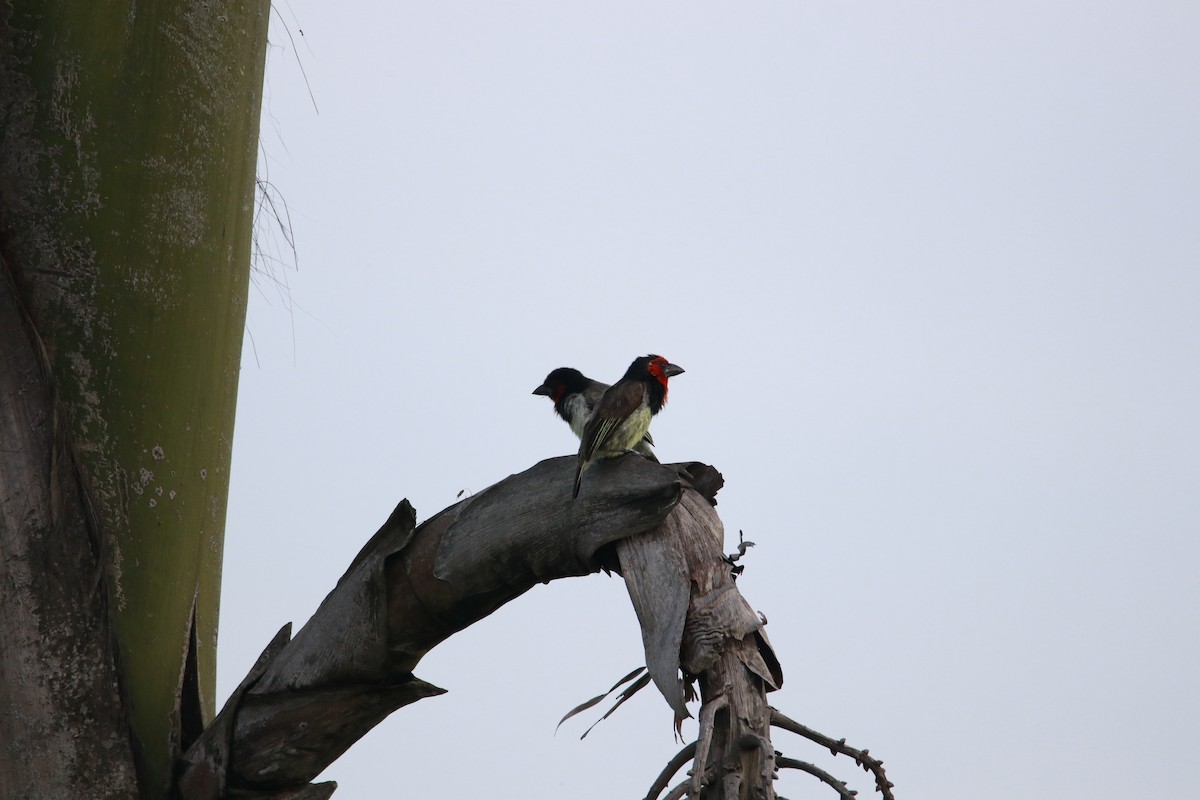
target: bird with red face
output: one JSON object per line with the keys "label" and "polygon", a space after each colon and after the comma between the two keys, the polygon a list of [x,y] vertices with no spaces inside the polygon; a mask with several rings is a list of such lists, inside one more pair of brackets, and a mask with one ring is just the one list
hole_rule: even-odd
{"label": "bird with red face", "polygon": [[606,390],[596,403],[582,431],[572,498],[578,497],[583,474],[594,461],[617,456],[632,450],[647,434],[652,417],[666,404],[669,378],[683,373],[684,369],[657,355],[652,354],[634,360],[622,378]]}
{"label": "bird with red face", "polygon": [[[540,386],[533,390],[533,394],[547,396],[553,403],[555,412],[566,422],[577,437],[581,437],[585,426],[596,404],[608,388],[608,384],[590,379],[574,368],[560,367],[550,372]],[[651,449],[653,441],[648,431],[633,449],[651,459],[656,460]]]}

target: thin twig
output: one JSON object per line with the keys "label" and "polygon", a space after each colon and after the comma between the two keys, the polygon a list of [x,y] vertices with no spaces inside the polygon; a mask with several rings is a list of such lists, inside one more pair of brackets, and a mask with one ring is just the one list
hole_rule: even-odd
{"label": "thin twig", "polygon": [[676,785],[662,800],[679,800],[687,794],[690,780],[685,779],[685,780]]}
{"label": "thin twig", "polygon": [[[691,779],[689,778],[682,781],[673,788],[662,800],[678,800],[686,796],[695,800],[699,800],[699,794],[693,794],[689,791]],[[714,777],[717,771],[717,764],[705,771],[705,783]]]}
{"label": "thin twig", "polygon": [[733,564],[740,560],[746,553],[749,547],[755,547],[755,543],[751,541],[745,541],[743,531],[739,530],[739,541],[736,554],[731,553],[726,556],[726,561]]}
{"label": "thin twig", "polygon": [[645,800],[655,800],[668,785],[671,778],[689,761],[693,759],[697,746],[697,742],[691,742],[678,752],[668,763],[648,791]]}
{"label": "thin twig", "polygon": [[737,547],[737,552],[724,555],[724,560],[730,565],[732,574],[735,580],[745,570],[745,565],[740,565],[736,563],[745,555],[748,548],[755,546],[755,542],[748,542],[744,540],[744,535],[743,531],[739,530],[739,543]]}
{"label": "thin twig", "polygon": [[844,800],[857,800],[857,791],[848,789],[845,782],[837,780],[833,775],[810,763],[785,757],[780,754],[776,758],[776,763],[779,768],[792,768],[808,772],[835,789]]}
{"label": "thin twig", "polygon": [[882,793],[884,800],[896,800],[890,789],[894,786],[887,778],[882,761],[869,756],[867,748],[860,751],[846,744],[846,739],[835,740],[787,717],[771,706],[771,725],[801,735],[829,749],[833,755],[849,755],[856,764],[874,775],[876,783],[876,790]]}

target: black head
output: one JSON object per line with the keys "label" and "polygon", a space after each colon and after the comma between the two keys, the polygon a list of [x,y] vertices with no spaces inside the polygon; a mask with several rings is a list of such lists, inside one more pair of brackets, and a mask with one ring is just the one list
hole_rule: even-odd
{"label": "black head", "polygon": [[669,362],[663,357],[655,354],[652,354],[635,359],[631,364],[624,377],[644,380],[648,378],[652,378],[660,382],[665,386],[667,379],[684,372],[683,368]]}
{"label": "black head", "polygon": [[570,394],[584,391],[592,383],[578,370],[573,368],[561,367],[550,372],[542,384],[534,390],[532,394],[549,396],[556,404],[564,397]]}
{"label": "black head", "polygon": [[668,379],[673,376],[684,373],[684,369],[655,354],[651,354],[634,360],[625,374],[624,379],[642,380],[647,386],[651,413],[656,415],[666,402],[668,389]]}

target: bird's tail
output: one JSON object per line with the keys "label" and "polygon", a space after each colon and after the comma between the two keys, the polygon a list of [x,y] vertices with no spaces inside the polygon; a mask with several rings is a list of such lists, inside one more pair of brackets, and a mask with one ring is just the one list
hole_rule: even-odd
{"label": "bird's tail", "polygon": [[575,474],[573,491],[572,495],[573,499],[577,498],[581,487],[581,479],[584,466],[582,460],[577,466]]}

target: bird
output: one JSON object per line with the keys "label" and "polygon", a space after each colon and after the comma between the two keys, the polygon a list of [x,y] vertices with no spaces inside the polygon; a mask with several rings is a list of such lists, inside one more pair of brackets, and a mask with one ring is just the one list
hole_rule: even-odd
{"label": "bird", "polygon": [[631,450],[647,433],[652,418],[666,404],[669,378],[683,373],[684,369],[659,355],[652,354],[635,359],[620,380],[607,389],[596,403],[582,433],[572,496],[578,498],[583,473],[596,460],[620,455]]}
{"label": "bird", "polygon": [[[546,396],[553,401],[555,411],[569,426],[576,436],[580,437],[596,403],[608,388],[608,384],[588,378],[575,368],[561,367],[551,371],[541,385],[534,390],[532,394]],[[648,431],[633,449],[650,459],[656,460],[651,449],[653,441]]]}

